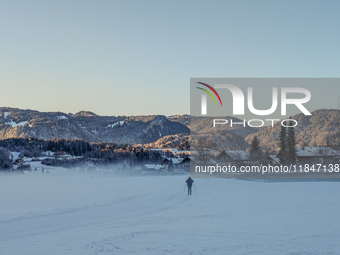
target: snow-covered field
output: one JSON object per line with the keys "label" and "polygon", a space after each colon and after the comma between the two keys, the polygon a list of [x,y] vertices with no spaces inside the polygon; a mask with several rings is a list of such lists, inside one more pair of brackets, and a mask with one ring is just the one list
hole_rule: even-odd
{"label": "snow-covered field", "polygon": [[121,177],[81,174],[60,176],[46,175],[0,176],[0,254],[47,254],[51,255],[78,254],[239,254],[340,254],[340,182],[318,182],[272,183],[219,179],[195,179],[195,188],[191,197],[183,193],[186,176]]}

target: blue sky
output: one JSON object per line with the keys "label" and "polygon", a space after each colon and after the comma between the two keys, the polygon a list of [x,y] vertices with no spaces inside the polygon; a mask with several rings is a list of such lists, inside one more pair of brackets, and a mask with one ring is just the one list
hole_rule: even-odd
{"label": "blue sky", "polygon": [[81,110],[89,110],[101,115],[118,115],[181,114],[190,112],[189,93],[190,77],[339,77],[340,51],[340,1],[198,1],[194,1],[0,1],[0,66],[1,106],[50,111],[77,112]]}

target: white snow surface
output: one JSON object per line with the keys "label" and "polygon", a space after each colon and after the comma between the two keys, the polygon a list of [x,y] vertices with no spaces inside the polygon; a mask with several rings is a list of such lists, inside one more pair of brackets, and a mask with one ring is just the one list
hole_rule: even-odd
{"label": "white snow surface", "polygon": [[6,120],[7,117],[10,113],[11,112],[5,112],[4,111],[3,116]]}
{"label": "white snow surface", "polygon": [[111,128],[110,127],[112,128],[120,123],[116,122],[115,123],[108,125],[107,128]]}
{"label": "white snow surface", "polygon": [[334,156],[338,154],[337,151],[329,147],[304,147],[303,149],[300,147],[299,146],[296,150],[297,155],[300,156],[306,156],[310,157],[321,156]]}
{"label": "white snow surface", "polygon": [[193,196],[187,196],[184,191],[186,176],[120,177],[96,175],[78,174],[59,176],[47,175],[17,176],[0,175],[0,254],[57,254],[183,254],[306,254],[339,254],[340,246],[340,223],[339,219],[340,203],[340,183],[332,182],[288,182],[274,183],[221,179],[194,179]]}
{"label": "white snow surface", "polygon": [[67,119],[69,119],[65,116],[57,116],[58,120]]}
{"label": "white snow surface", "polygon": [[19,126],[23,126],[27,123],[29,122],[27,121],[25,121],[17,123],[15,122],[11,119],[11,121],[9,122],[5,122],[6,125],[11,125],[13,127]]}
{"label": "white snow surface", "polygon": [[118,121],[120,122],[116,122],[107,126],[107,128],[111,128],[110,127],[112,128],[117,125],[118,125],[122,126],[124,123],[124,121]]}

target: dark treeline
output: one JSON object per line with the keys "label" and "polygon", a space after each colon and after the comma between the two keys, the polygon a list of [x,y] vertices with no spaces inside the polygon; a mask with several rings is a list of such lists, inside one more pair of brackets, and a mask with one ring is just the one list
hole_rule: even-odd
{"label": "dark treeline", "polygon": [[144,163],[148,163],[159,162],[162,158],[160,152],[156,151],[145,150],[142,148],[135,148],[131,151],[126,149],[114,149],[112,150],[99,148],[88,152],[83,155],[84,157],[79,158],[65,159],[55,158],[49,157],[42,160],[42,164],[54,166],[73,167],[71,166],[83,165],[89,163],[89,162],[96,165],[103,165],[117,163],[124,163],[130,166],[132,166]]}
{"label": "dark treeline", "polygon": [[8,138],[10,139],[0,140],[0,147],[7,149],[7,150],[19,152],[23,155],[29,157],[36,157],[40,156],[42,151],[50,151],[54,152],[59,151],[64,151],[68,153],[73,156],[81,156],[87,152],[93,149],[91,145],[87,142],[81,140],[71,139],[56,139],[46,140],[35,138]]}
{"label": "dark treeline", "polygon": [[12,161],[11,156],[9,150],[2,148],[0,148],[0,169],[11,169],[12,167]]}
{"label": "dark treeline", "polygon": [[122,160],[132,165],[140,163],[151,162],[157,162],[161,160],[161,153],[158,151],[144,150],[143,148],[125,144],[118,146],[114,143],[98,142],[100,143],[89,143],[83,140],[54,138],[56,139],[45,140],[36,138],[8,138],[10,139],[0,140],[0,169],[8,169],[12,167],[10,151],[20,152],[20,154],[26,157],[37,157],[41,156],[43,152],[50,151],[55,152],[59,152],[63,151],[72,156],[83,156],[83,159],[62,159],[48,158],[43,160],[43,164],[52,165],[58,165],[69,166],[90,161],[93,163],[105,164],[110,163],[116,163]]}

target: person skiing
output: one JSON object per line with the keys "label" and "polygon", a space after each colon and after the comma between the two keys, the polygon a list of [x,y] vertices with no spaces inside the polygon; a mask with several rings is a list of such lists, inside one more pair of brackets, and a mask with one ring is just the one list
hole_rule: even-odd
{"label": "person skiing", "polygon": [[194,182],[191,178],[190,176],[186,181],[188,188],[188,195],[191,195],[192,193],[192,188],[191,190],[192,186],[193,182]]}

